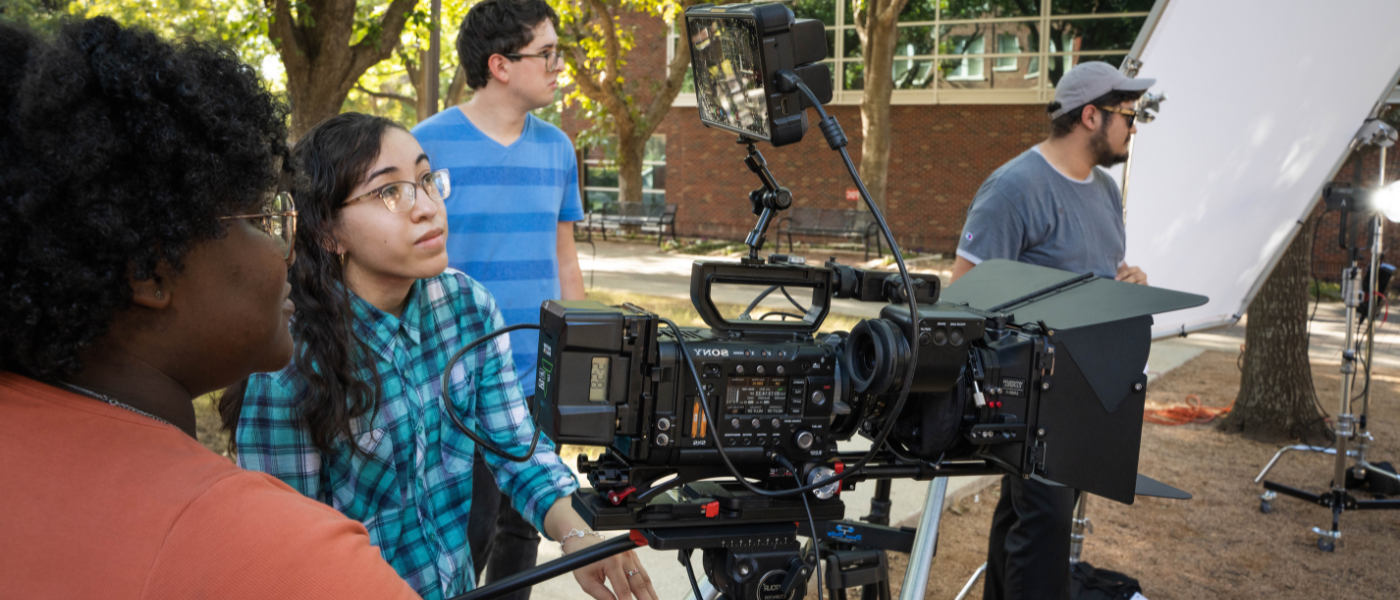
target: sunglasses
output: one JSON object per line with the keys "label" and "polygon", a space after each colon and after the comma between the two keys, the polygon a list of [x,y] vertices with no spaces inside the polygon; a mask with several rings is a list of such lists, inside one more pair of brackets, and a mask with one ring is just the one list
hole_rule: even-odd
{"label": "sunglasses", "polygon": [[294,245],[297,214],[291,193],[279,192],[267,198],[258,214],[238,215],[219,217],[219,220],[236,219],[248,219],[257,228],[271,237],[277,244],[284,260],[290,257]]}
{"label": "sunglasses", "polygon": [[1102,106],[1096,107],[1103,111],[1124,115],[1127,128],[1132,128],[1138,115],[1138,111],[1133,109],[1126,109],[1118,107]]}

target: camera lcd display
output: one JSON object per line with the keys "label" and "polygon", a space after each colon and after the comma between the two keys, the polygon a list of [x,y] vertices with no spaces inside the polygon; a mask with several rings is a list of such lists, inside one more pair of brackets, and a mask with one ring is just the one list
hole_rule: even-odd
{"label": "camera lcd display", "polygon": [[589,400],[593,402],[606,402],[610,376],[610,357],[603,356],[593,357],[590,372]]}
{"label": "camera lcd display", "polygon": [[730,378],[728,382],[728,397],[725,410],[728,414],[764,415],[784,413],[787,398],[785,378],[765,378],[759,377],[741,378]]}
{"label": "camera lcd display", "polygon": [[695,85],[700,116],[703,121],[764,140],[771,139],[762,68],[756,50],[760,47],[755,24],[752,19],[730,18],[692,19],[692,41]]}

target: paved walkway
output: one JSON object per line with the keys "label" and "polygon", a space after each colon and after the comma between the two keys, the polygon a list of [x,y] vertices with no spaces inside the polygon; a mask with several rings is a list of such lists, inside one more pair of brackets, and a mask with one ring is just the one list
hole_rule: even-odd
{"label": "paved walkway", "polygon": [[[586,244],[579,246],[586,284],[592,287],[641,294],[689,299],[690,264],[695,260],[713,258],[659,253],[653,246],[595,240],[596,253]],[[1238,352],[1244,341],[1244,322],[1233,326],[1187,337],[1159,340],[1153,344],[1148,366],[1149,380],[1153,380],[1208,350]],[[1341,305],[1333,303],[1320,305],[1314,325],[1309,357],[1315,362],[1339,364],[1344,330]],[[645,548],[638,551],[662,600],[680,599],[689,591],[688,579],[674,552],[658,552]],[[904,526],[917,525],[926,497],[927,483],[896,479],[892,484],[892,521]],[[1385,325],[1378,336],[1376,364],[1400,367],[1397,351],[1400,346],[1400,326]],[[549,600],[584,597],[571,576],[562,576],[536,587],[531,598]],[[949,482],[946,507],[958,499],[976,494],[995,481],[997,477],[954,478]],[[855,491],[842,493],[850,519],[867,514],[874,484],[859,484]],[[833,301],[832,312],[860,317],[876,317],[882,305],[844,300]],[[748,304],[752,292],[734,290],[727,294],[717,294],[716,300],[741,305]],[[557,543],[542,542],[538,558],[542,562],[560,557]],[[858,437],[841,449],[868,450],[868,441]],[[697,552],[694,565],[698,577],[702,575]],[[996,501],[984,496],[980,501]]]}

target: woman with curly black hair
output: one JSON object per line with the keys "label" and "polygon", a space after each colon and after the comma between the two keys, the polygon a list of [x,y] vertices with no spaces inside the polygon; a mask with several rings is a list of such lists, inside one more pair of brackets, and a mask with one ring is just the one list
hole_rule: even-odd
{"label": "woman with curly black hair", "polygon": [[100,18],[65,23],[53,40],[0,24],[0,458],[0,576],[7,594],[26,598],[410,598],[414,595],[370,545],[364,528],[266,476],[239,469],[196,442],[192,397],[226,387],[254,372],[281,369],[291,358],[287,269],[294,261],[295,212],[289,194],[278,191],[287,155],[285,109],[228,50],[198,42],[166,43],[153,34]]}
{"label": "woman with curly black hair", "polygon": [[[571,553],[601,542],[571,506],[570,495],[579,486],[546,437],[532,445],[535,432],[516,377],[508,337],[501,335],[463,355],[450,374],[449,395],[442,395],[442,375],[451,356],[466,344],[504,328],[503,317],[487,288],[448,266],[446,199],[451,191],[447,170],[434,171],[421,146],[409,132],[386,118],[346,112],[308,130],[293,149],[302,222],[297,232],[300,258],[292,270],[294,361],[279,372],[254,375],[243,389],[233,389],[220,400],[225,426],[233,430],[239,465],[277,477],[295,489],[363,522],[384,558],[426,599],[448,598],[473,589],[475,577],[467,535],[472,496],[475,441],[452,421],[453,414],[498,452],[481,453],[499,485],[522,515]],[[634,552],[630,552],[577,569],[575,576],[583,590],[597,600],[655,600],[655,593]]]}

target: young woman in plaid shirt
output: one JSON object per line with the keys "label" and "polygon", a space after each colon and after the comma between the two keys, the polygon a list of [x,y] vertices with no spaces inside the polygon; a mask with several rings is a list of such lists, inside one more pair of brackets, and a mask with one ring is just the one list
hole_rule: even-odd
{"label": "young woman in plaid shirt", "polygon": [[[303,178],[297,187],[300,255],[291,273],[296,310],[291,326],[296,349],[292,363],[279,372],[252,376],[241,394],[234,389],[223,401],[224,424],[233,427],[239,465],[277,477],[305,495],[328,504],[364,524],[386,560],[426,599],[448,598],[476,587],[466,534],[471,501],[474,441],[455,427],[446,411],[454,411],[467,425],[505,452],[522,456],[529,448],[535,431],[515,377],[508,336],[499,336],[463,356],[452,369],[446,403],[441,392],[441,375],[451,355],[466,344],[504,326],[502,317],[486,288],[447,265],[444,198],[451,193],[446,171],[432,171],[427,156],[409,132],[384,118],[348,112],[328,120],[306,133],[292,151]],[[566,555],[602,541],[571,507],[569,496],[579,486],[546,437],[541,439],[531,459],[515,463],[490,452],[483,452],[500,488],[511,496],[515,508],[546,535],[561,541]],[[655,600],[655,593],[635,554],[629,552],[574,572],[581,587],[593,598]]]}

